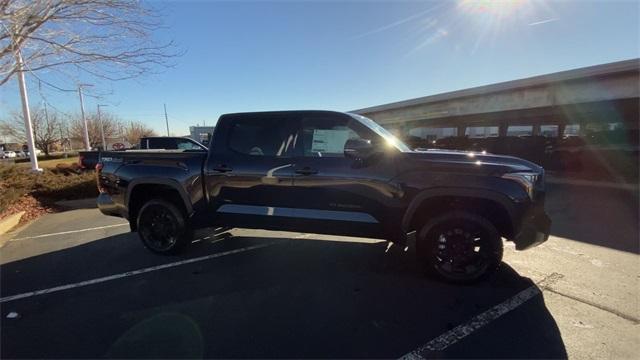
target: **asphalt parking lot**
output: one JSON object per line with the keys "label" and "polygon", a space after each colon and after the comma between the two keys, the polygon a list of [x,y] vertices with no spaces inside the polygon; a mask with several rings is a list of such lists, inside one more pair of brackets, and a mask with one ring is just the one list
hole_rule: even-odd
{"label": "asphalt parking lot", "polygon": [[234,229],[222,232],[211,229],[199,233],[196,242],[182,255],[167,258],[147,252],[121,219],[103,216],[95,209],[80,209],[46,216],[9,235],[0,251],[0,302],[1,322],[0,355],[4,358],[186,357],[255,358],[469,358],[603,358],[636,358],[640,341],[639,320],[638,195],[627,191],[566,185],[551,185],[546,208],[554,222],[551,240],[536,249],[518,253],[507,243],[503,265],[495,276],[472,286],[449,285],[423,276],[411,253],[377,240],[306,234]]}

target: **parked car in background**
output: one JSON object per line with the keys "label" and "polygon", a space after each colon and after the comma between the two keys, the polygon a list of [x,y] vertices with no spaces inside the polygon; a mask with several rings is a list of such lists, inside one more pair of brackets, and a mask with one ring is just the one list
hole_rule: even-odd
{"label": "parked car in background", "polygon": [[[207,152],[207,147],[190,138],[182,137],[142,137],[135,149],[126,149],[114,150],[116,151],[139,150],[182,150],[190,152],[196,151],[199,152]],[[101,151],[95,150],[91,151],[80,151],[78,163],[81,169],[90,170],[94,169],[100,157]]]}
{"label": "parked car in background", "polygon": [[16,154],[14,151],[2,151],[1,154],[1,158],[16,158],[17,155]]}
{"label": "parked car in background", "polygon": [[[35,150],[35,155],[38,156],[40,156],[42,153],[42,151],[38,149]],[[30,151],[26,151],[26,153],[25,151],[26,157],[30,156]]]}
{"label": "parked car in background", "polygon": [[207,147],[200,143],[190,138],[184,137],[143,137],[140,141],[139,149],[154,149],[177,150],[187,150],[206,151]]}
{"label": "parked car in background", "polygon": [[79,151],[78,153],[79,157],[78,162],[79,167],[84,170],[93,170],[98,162],[100,151]]}

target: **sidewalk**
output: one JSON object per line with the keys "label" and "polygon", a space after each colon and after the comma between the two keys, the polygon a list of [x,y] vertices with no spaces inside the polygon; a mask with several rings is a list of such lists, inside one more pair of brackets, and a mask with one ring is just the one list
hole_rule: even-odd
{"label": "sidewalk", "polygon": [[580,186],[587,186],[621,190],[634,191],[638,192],[639,188],[638,184],[627,183],[623,183],[610,181],[598,181],[582,179],[562,177],[554,176],[556,175],[547,174],[546,178],[546,182],[550,184],[558,184]]}
{"label": "sidewalk", "polygon": [[93,208],[97,208],[96,200],[95,196],[90,198],[81,199],[73,200],[65,200],[56,202],[55,204],[60,207],[66,210],[87,209]]}

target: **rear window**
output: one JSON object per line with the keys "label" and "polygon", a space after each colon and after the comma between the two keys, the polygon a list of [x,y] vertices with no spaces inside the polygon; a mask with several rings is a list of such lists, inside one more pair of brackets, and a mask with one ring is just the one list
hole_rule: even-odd
{"label": "rear window", "polygon": [[232,124],[229,132],[228,141],[228,145],[230,149],[238,153],[254,156],[279,157],[290,156],[297,141],[297,134],[289,120],[277,118],[257,118],[255,119],[239,119]]}
{"label": "rear window", "polygon": [[163,149],[172,150],[177,149],[177,145],[175,139],[167,138],[150,138],[149,140],[148,138],[148,143],[144,145],[148,144],[147,148],[150,149]]}

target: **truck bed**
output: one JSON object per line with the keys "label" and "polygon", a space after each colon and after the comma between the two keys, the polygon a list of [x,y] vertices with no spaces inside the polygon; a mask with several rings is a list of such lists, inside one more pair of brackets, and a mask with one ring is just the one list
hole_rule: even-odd
{"label": "truck bed", "polygon": [[111,192],[114,202],[114,206],[111,210],[112,214],[128,218],[127,206],[131,199],[127,199],[127,194],[131,194],[136,186],[163,185],[180,190],[180,194],[188,204],[200,205],[204,203],[203,174],[203,165],[208,152],[200,151],[170,150],[128,150],[126,151],[106,151],[100,153],[100,162],[103,166],[98,175],[101,186]]}

